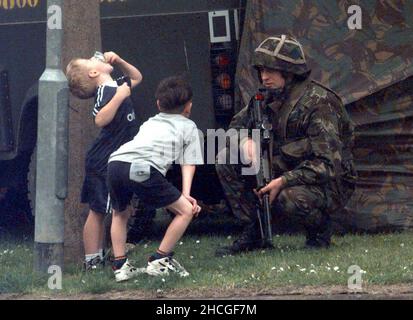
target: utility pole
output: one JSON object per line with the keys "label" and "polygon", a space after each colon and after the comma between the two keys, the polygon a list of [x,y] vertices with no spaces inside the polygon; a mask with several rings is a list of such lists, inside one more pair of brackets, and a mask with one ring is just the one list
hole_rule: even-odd
{"label": "utility pole", "polygon": [[48,19],[47,24],[47,45],[46,68],[39,81],[38,127],[37,152],[35,226],[34,267],[35,271],[41,273],[47,273],[50,266],[55,265],[63,268],[64,257],[63,253],[64,237],[64,206],[67,195],[68,137],[68,92],[67,81],[62,69],[61,63],[63,40],[63,0],[47,0]]}
{"label": "utility pole", "polygon": [[[65,202],[65,235],[64,239],[65,265],[82,263],[84,258],[83,243],[83,228],[88,212],[88,206],[80,203],[80,196],[84,175],[84,167],[86,151],[97,136],[99,132],[94,123],[92,112],[94,103],[93,99],[87,100],[81,100],[69,94],[69,141],[68,182],[68,195]],[[74,58],[78,57],[85,58],[91,57],[96,50],[102,51],[101,36],[100,11],[100,0],[64,0],[64,15],[63,19],[64,31],[64,39],[62,56],[63,68]]]}

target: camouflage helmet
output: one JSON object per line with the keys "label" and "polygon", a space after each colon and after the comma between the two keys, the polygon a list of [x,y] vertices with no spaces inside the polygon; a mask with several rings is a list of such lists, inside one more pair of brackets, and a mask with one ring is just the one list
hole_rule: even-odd
{"label": "camouflage helmet", "polygon": [[304,51],[300,43],[295,38],[284,35],[281,36],[269,37],[264,40],[255,50],[252,60],[252,66],[258,70],[260,67],[264,67],[292,73],[302,77],[307,77],[311,71],[307,65]]}

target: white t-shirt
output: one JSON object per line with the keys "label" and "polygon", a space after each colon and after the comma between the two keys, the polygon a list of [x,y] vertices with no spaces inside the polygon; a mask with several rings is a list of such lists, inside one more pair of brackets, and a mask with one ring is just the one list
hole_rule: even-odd
{"label": "white t-shirt", "polygon": [[173,163],[188,165],[203,165],[203,152],[201,146],[200,136],[196,124],[191,120],[179,114],[175,114],[159,113],[142,124],[138,133],[133,140],[121,146],[118,150],[111,154],[108,162],[119,161],[144,165],[149,165],[155,168],[165,176],[168,170]]}

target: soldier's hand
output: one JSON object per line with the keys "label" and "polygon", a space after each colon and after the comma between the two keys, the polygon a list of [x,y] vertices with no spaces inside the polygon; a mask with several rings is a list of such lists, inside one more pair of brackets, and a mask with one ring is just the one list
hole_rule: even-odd
{"label": "soldier's hand", "polygon": [[114,52],[105,52],[104,55],[106,62],[112,65],[118,63],[120,60],[120,56]]}
{"label": "soldier's hand", "polygon": [[285,185],[285,181],[283,177],[279,177],[279,178],[273,180],[268,184],[264,187],[262,188],[258,191],[254,190],[261,199],[264,194],[269,193],[269,197],[270,205],[275,200],[279,193]]}

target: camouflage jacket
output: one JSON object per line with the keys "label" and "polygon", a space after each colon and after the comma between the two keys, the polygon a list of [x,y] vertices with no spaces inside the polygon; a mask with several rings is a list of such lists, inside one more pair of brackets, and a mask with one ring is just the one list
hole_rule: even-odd
{"label": "camouflage jacket", "polygon": [[[348,186],[353,183],[356,176],[353,163],[351,151],[353,143],[353,126],[347,113],[340,99],[334,92],[311,80],[307,79],[293,87],[286,101],[281,106],[277,102],[270,104],[273,127],[273,177],[284,176],[288,186],[307,184],[315,185],[330,184],[335,192],[343,193]],[[229,128],[240,129],[253,129],[252,102],[234,116]]]}

